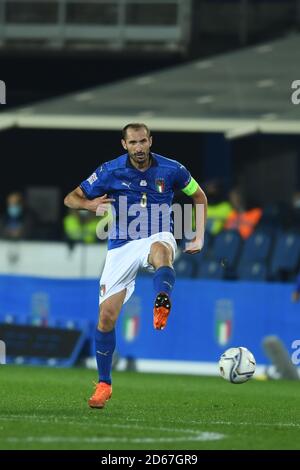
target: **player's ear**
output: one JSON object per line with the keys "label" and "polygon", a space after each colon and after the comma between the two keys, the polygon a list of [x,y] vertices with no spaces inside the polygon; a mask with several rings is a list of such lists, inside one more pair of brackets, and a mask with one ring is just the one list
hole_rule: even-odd
{"label": "player's ear", "polygon": [[152,136],[150,136],[149,138],[150,144],[150,148],[152,145]]}
{"label": "player's ear", "polygon": [[127,146],[126,143],[124,139],[121,139],[121,142],[124,149],[127,150]]}

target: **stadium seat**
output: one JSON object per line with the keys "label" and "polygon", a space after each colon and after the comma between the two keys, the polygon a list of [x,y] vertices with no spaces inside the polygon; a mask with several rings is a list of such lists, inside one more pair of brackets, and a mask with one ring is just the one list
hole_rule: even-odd
{"label": "stadium seat", "polygon": [[256,281],[265,281],[267,278],[267,267],[265,263],[261,262],[253,261],[255,262],[247,261],[242,261],[239,265],[237,272],[239,280]]}
{"label": "stadium seat", "polygon": [[204,260],[203,262],[199,264],[196,274],[196,277],[204,279],[209,279],[213,280],[224,279],[225,276],[225,272],[220,262],[219,261],[211,260]]}
{"label": "stadium seat", "polygon": [[175,261],[174,264],[174,268],[176,272],[176,276],[178,277],[185,278],[189,278],[194,277],[196,268],[196,262],[192,255],[184,253],[181,253]]}
{"label": "stadium seat", "polygon": [[276,280],[289,280],[296,272],[299,266],[300,254],[300,235],[292,232],[286,232],[278,235],[276,241],[271,263],[269,275],[271,279]]}
{"label": "stadium seat", "polygon": [[267,260],[269,256],[271,247],[272,240],[271,236],[267,233],[263,231],[257,231],[249,238],[245,242],[242,251],[240,263],[243,264],[248,261],[249,262],[263,262]]}
{"label": "stadium seat", "polygon": [[226,260],[226,266],[230,271],[234,268],[239,254],[242,243],[241,237],[237,231],[230,230],[226,230],[217,235],[212,248],[211,259],[218,261]]}
{"label": "stadium seat", "polygon": [[279,227],[282,229],[286,224],[287,216],[289,212],[289,208],[287,204],[283,202],[272,203],[266,204],[263,208],[263,214],[261,219],[259,223],[259,227],[263,228],[263,230],[272,231],[277,231]]}
{"label": "stadium seat", "polygon": [[[192,264],[193,266],[192,271],[192,277],[194,277],[198,271],[198,267],[200,263],[202,263],[204,259],[209,259],[210,250],[211,250],[212,241],[213,237],[207,232],[205,232],[204,245],[200,252],[196,254],[192,255],[183,253],[186,257],[187,262]],[[180,247],[182,251],[186,248],[186,243],[188,243],[188,240],[184,239],[180,242],[178,242],[178,246]],[[177,273],[177,261],[181,255],[178,255],[174,264]]]}

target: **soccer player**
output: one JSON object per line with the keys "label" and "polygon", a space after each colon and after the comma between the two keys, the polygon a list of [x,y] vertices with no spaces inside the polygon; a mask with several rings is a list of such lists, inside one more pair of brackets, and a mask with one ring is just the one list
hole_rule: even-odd
{"label": "soccer player", "polygon": [[[99,312],[99,319],[95,337],[97,362],[99,378],[95,391],[88,403],[91,408],[103,408],[112,395],[111,375],[112,359],[116,344],[115,325],[123,304],[128,300],[134,291],[135,277],[140,266],[155,270],[153,280],[155,295],[153,314],[154,329],[161,330],[165,328],[171,307],[171,294],[175,281],[175,273],[172,265],[175,256],[176,242],[173,233],[173,221],[170,208],[175,190],[182,190],[186,195],[191,196],[194,205],[202,205],[204,217],[196,217],[196,235],[186,246],[186,252],[192,254],[199,252],[203,245],[207,201],[204,193],[185,167],[176,161],[162,156],[150,151],[152,144],[152,137],[146,124],[132,123],[124,126],[121,143],[126,153],[101,165],[92,175],[66,196],[64,202],[66,206],[72,209],[86,209],[93,212],[105,211],[110,203],[115,212],[115,227],[109,234],[107,257],[100,281]],[[154,205],[167,205],[168,213],[159,212],[156,218],[150,218],[149,214],[154,211]],[[132,207],[139,208],[138,224]],[[126,211],[122,202],[126,198]]]}

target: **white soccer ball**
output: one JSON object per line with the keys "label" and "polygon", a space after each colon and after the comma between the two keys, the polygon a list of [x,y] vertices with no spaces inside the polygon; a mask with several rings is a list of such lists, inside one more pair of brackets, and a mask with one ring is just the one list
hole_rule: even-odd
{"label": "white soccer ball", "polygon": [[219,363],[219,370],[222,377],[232,383],[237,384],[243,383],[249,380],[253,375],[255,371],[256,363],[255,359],[253,355],[247,348],[243,347],[239,347],[235,348],[230,348],[225,351],[220,358]]}

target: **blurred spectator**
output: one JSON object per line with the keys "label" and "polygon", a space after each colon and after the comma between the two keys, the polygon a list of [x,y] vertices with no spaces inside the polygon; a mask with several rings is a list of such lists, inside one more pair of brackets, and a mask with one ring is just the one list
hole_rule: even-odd
{"label": "blurred spectator", "polygon": [[243,239],[249,238],[255,229],[262,216],[263,212],[261,208],[257,207],[251,208],[246,206],[246,204],[241,192],[237,187],[230,192],[229,197],[230,202],[233,208],[228,217],[224,225],[225,229],[233,230],[237,230],[240,234]]}
{"label": "blurred spectator", "polygon": [[64,218],[63,222],[65,238],[69,241],[75,242],[94,243],[97,241],[96,229],[100,218],[95,217],[95,215],[90,212],[86,210],[69,210],[68,214]]}
{"label": "blurred spectator", "polygon": [[23,196],[20,192],[13,192],[8,195],[6,201],[6,210],[0,220],[0,238],[11,239],[9,240],[29,239],[33,238],[35,226],[35,218],[33,214],[26,206]]}
{"label": "blurred spectator", "polygon": [[205,186],[205,191],[208,199],[207,218],[206,231],[212,235],[217,235],[224,228],[224,224],[232,210],[232,207],[229,201],[226,201],[222,193],[221,183],[216,180],[208,182]]}

